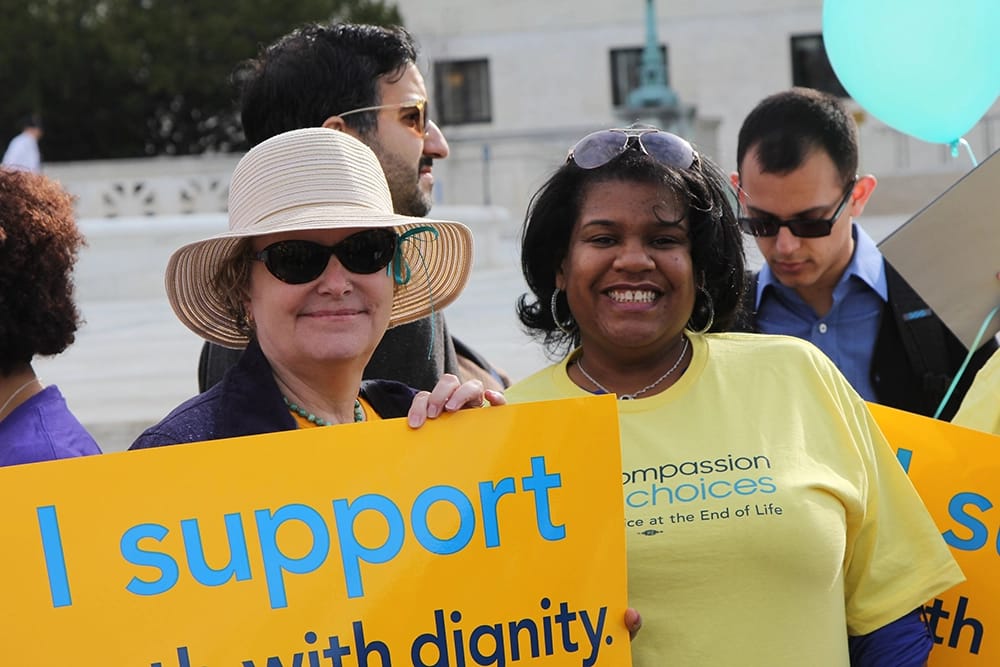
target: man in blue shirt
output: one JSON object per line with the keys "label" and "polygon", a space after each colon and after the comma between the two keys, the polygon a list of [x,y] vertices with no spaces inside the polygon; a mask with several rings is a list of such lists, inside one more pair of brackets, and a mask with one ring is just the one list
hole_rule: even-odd
{"label": "man in blue shirt", "polygon": [[[747,117],[738,135],[737,172],[731,175],[740,203],[740,221],[745,232],[754,236],[766,262],[744,302],[749,315],[741,328],[767,333],[788,334],[808,340],[826,352],[864,399],[925,415],[934,415],[967,351],[959,341],[881,255],[872,239],[855,223],[878,184],[873,175],[858,175],[858,127],[837,98],[811,89],[795,88],[764,98]],[[975,358],[940,416],[947,419],[953,414],[977,369],[989,355],[985,349]]]}

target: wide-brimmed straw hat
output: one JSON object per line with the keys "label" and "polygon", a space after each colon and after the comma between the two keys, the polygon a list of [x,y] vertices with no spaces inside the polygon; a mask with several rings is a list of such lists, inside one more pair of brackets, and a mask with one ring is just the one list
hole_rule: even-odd
{"label": "wide-brimmed straw hat", "polygon": [[309,128],[287,132],[268,139],[247,152],[234,170],[229,193],[229,231],[181,247],[172,254],[167,266],[165,284],[169,302],[180,321],[199,336],[227,347],[238,348],[248,344],[246,332],[239,327],[225,299],[212,285],[220,266],[230,257],[242,239],[281,232],[349,228],[394,228],[400,235],[422,226],[433,229],[413,233],[401,241],[399,248],[410,274],[408,282],[396,285],[389,327],[417,320],[452,303],[464,287],[470,273],[473,254],[473,237],[464,224],[394,214],[386,178],[374,153],[366,145],[343,132],[325,128]]}

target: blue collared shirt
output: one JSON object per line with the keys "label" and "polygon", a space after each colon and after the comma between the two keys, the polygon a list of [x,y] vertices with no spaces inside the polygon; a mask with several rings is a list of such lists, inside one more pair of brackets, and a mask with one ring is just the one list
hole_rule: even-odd
{"label": "blue collared shirt", "polygon": [[756,297],[757,327],[763,333],[784,334],[806,339],[821,349],[838,367],[858,393],[867,401],[876,401],[876,395],[869,375],[882,311],[888,297],[884,260],[872,239],[855,223],[853,229],[855,246],[852,258],[834,289],[832,309],[822,318],[792,289],[780,284],[765,263],[759,275]]}

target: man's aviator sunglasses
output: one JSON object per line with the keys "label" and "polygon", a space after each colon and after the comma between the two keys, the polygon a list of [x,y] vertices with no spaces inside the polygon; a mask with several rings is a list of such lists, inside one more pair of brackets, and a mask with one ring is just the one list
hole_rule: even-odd
{"label": "man's aviator sunglasses", "polygon": [[404,110],[411,109],[415,110],[418,115],[417,123],[414,129],[421,135],[426,134],[427,128],[427,116],[426,112],[427,106],[427,100],[422,98],[396,103],[370,106],[358,108],[337,114],[338,116],[342,117],[363,112],[376,111],[395,108]]}
{"label": "man's aviator sunglasses", "polygon": [[624,129],[609,129],[588,134],[577,142],[570,151],[567,159],[572,161],[579,167],[585,169],[595,169],[605,165],[624,153],[634,142],[642,152],[665,166],[683,169],[691,168],[695,160],[696,153],[690,143],[684,139],[671,133],[651,128],[626,128]]}
{"label": "man's aviator sunglasses", "polygon": [[831,217],[824,219],[803,219],[781,220],[773,216],[761,217],[739,217],[739,224],[744,232],[756,237],[772,237],[777,235],[782,227],[787,227],[794,236],[804,238],[816,238],[830,235],[833,225],[839,218],[850,199],[857,181],[855,177],[848,184],[839,203]]}
{"label": "man's aviator sunglasses", "polygon": [[254,259],[261,261],[273,276],[288,284],[304,284],[319,278],[326,269],[331,256],[335,256],[345,269],[356,274],[372,274],[386,267],[392,259],[397,245],[397,234],[390,228],[381,228],[358,232],[331,246],[304,240],[287,240],[273,243],[254,255]]}

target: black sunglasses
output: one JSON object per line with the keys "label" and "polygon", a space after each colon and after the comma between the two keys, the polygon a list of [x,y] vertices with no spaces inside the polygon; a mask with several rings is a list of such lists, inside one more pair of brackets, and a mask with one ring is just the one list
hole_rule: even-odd
{"label": "black sunglasses", "polygon": [[787,227],[794,236],[804,238],[816,238],[830,235],[834,223],[838,220],[847,204],[857,182],[857,178],[853,178],[849,183],[836,209],[831,217],[824,219],[793,219],[784,221],[772,216],[766,217],[739,217],[739,224],[744,232],[756,237],[772,237],[777,235],[782,227]]}
{"label": "black sunglasses", "polygon": [[609,129],[588,134],[577,142],[570,151],[567,159],[584,169],[594,169],[605,165],[626,151],[630,144],[635,143],[641,151],[665,166],[684,169],[690,168],[695,161],[696,153],[690,143],[677,135],[652,128],[625,128],[623,129]]}
{"label": "black sunglasses", "polygon": [[358,232],[331,246],[304,240],[287,240],[273,243],[254,255],[254,259],[262,261],[270,273],[278,279],[289,284],[303,284],[315,280],[325,271],[331,256],[336,256],[345,269],[356,274],[372,274],[386,267],[392,259],[397,245],[397,234],[390,228],[381,228]]}

